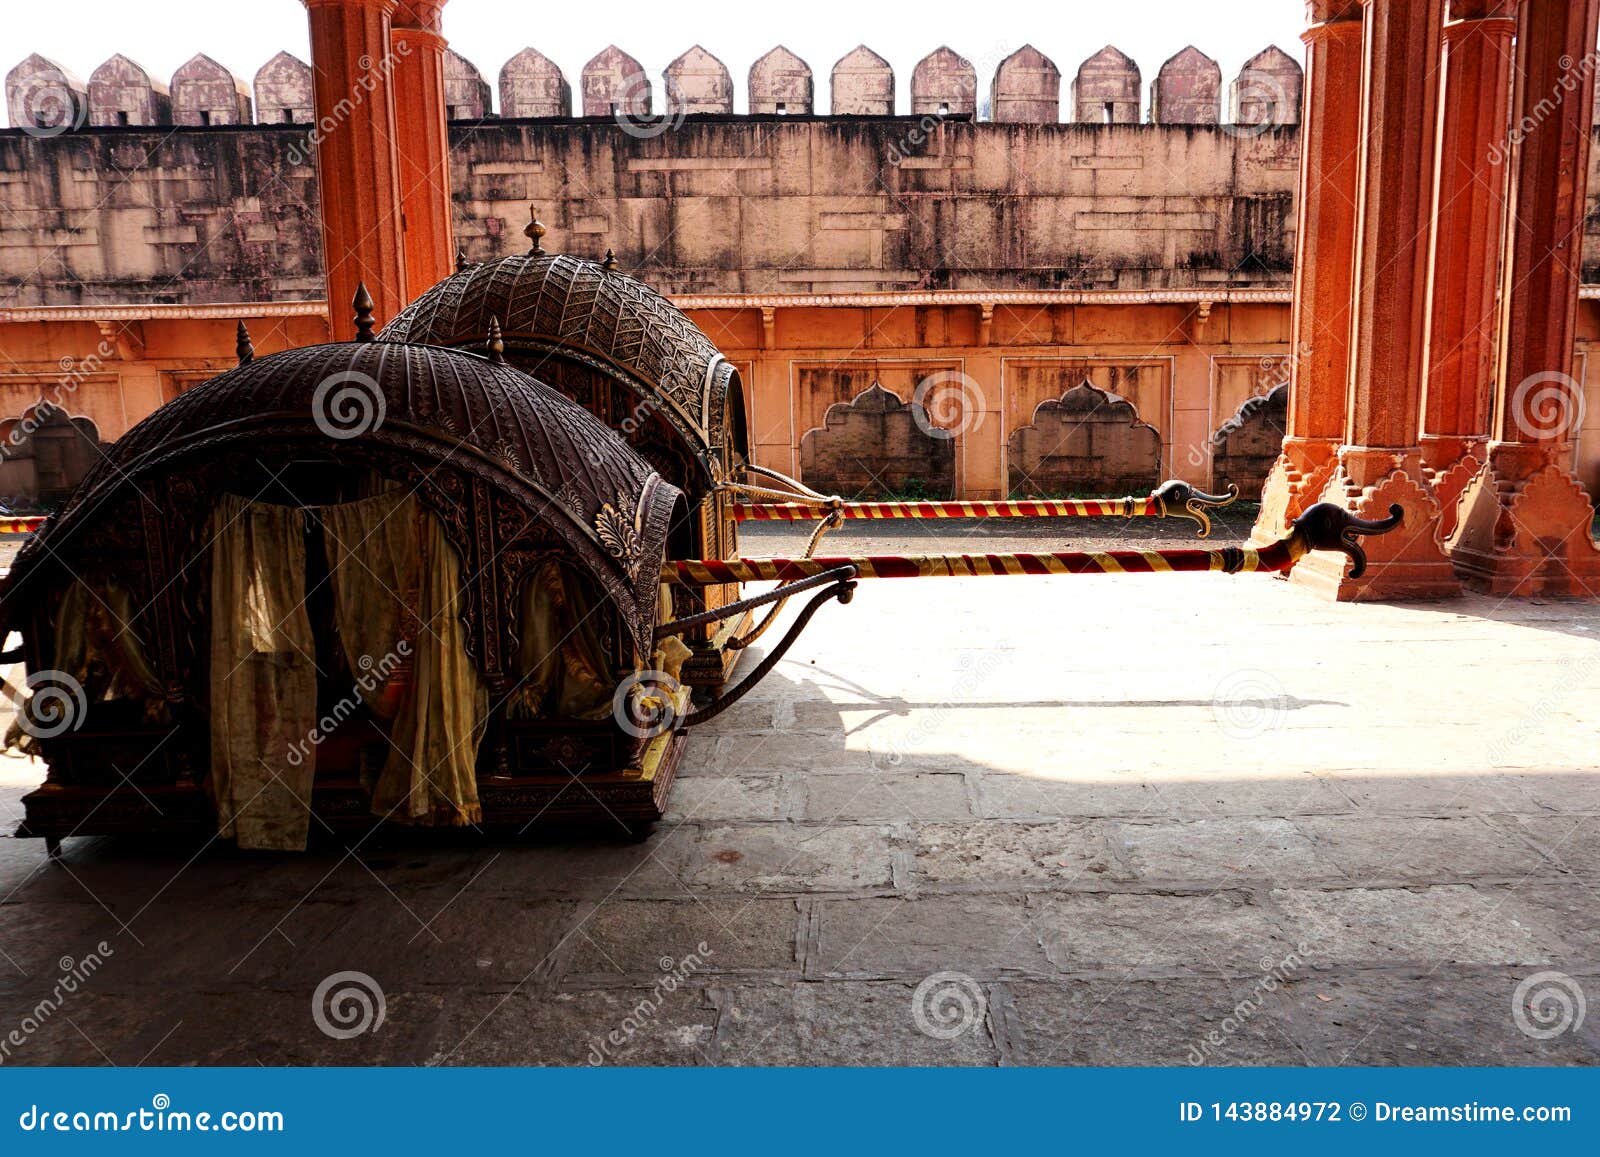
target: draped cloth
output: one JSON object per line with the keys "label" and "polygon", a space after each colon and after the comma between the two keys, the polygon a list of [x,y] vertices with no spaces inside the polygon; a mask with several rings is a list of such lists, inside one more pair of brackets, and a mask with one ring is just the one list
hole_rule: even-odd
{"label": "draped cloth", "polygon": [[423,509],[414,496],[397,491],[322,509],[334,595],[336,622],[345,656],[352,672],[384,672],[388,679],[357,678],[357,690],[376,716],[389,724],[389,749],[373,789],[372,810],[386,818],[415,823],[468,824],[482,821],[475,774],[476,759],[488,714],[488,690],[466,649],[466,632],[461,620],[460,559],[436,517]]}
{"label": "draped cloth", "polygon": [[357,679],[356,688],[363,702],[384,722],[392,722],[398,712],[392,683],[409,684],[410,661],[417,637],[421,569],[419,555],[424,513],[412,495],[396,491],[357,501],[321,508],[338,632],[345,659],[351,672],[382,672],[382,678]]}
{"label": "draped cloth", "polygon": [[305,606],[305,515],[301,510],[222,495],[213,513],[209,536],[212,542],[210,691],[211,707],[211,785],[217,809],[220,835],[235,839],[241,848],[300,850],[305,846],[309,823],[313,760],[291,756],[316,726],[316,675],[312,630]]}
{"label": "draped cloth", "polygon": [[607,637],[616,630],[609,602],[554,558],[540,563],[524,582],[520,595],[519,681],[510,705],[512,717],[537,718],[552,716],[590,720],[602,718],[611,712],[615,682],[608,656]]}
{"label": "draped cloth", "polygon": [[[84,704],[127,699],[141,704],[146,721],[159,724],[171,720],[167,694],[149,663],[133,626],[134,610],[131,592],[109,577],[75,578],[64,591],[55,614],[52,666],[82,689]],[[61,705],[47,693],[42,707],[31,697],[20,706],[18,718],[5,736],[5,746],[28,755],[37,754],[36,734],[52,734],[60,729],[61,718],[41,718],[38,713],[56,710]]]}

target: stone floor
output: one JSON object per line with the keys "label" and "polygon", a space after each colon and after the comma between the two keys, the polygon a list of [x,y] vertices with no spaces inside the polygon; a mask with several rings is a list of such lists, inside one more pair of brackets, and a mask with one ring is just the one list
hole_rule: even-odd
{"label": "stone floor", "polygon": [[[1329,605],[1271,577],[1197,575],[864,582],[853,605],[826,607],[777,671],[741,705],[692,736],[669,820],[646,842],[495,840],[393,834],[289,857],[241,854],[213,842],[159,847],[117,840],[72,840],[55,866],[37,842],[0,838],[0,1050],[6,1063],[893,1064],[1568,1064],[1600,1062],[1600,1009],[1564,1032],[1532,1036],[1563,995],[1600,994],[1600,605],[1466,599],[1437,605]],[[345,1039],[327,1034],[358,1002],[313,1003],[319,985],[345,971],[384,1007],[381,1025]],[[37,768],[4,760],[0,821],[12,820]],[[47,999],[95,951],[99,969],[56,1002]]]}

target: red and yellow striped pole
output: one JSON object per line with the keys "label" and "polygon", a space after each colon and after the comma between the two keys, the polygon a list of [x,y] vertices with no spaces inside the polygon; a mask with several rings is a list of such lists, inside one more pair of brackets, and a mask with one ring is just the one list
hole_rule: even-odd
{"label": "red and yellow striped pole", "polygon": [[1102,573],[1150,573],[1208,571],[1232,574],[1287,571],[1311,549],[1343,550],[1355,563],[1351,577],[1359,576],[1365,564],[1364,552],[1354,539],[1357,534],[1382,534],[1400,523],[1400,507],[1392,506],[1390,518],[1377,521],[1359,520],[1334,504],[1318,504],[1301,515],[1284,539],[1261,547],[1227,547],[1212,549],[1121,550],[1098,552],[1079,552],[741,559],[696,559],[665,562],[660,575],[663,582],[694,586],[736,582],[787,581],[809,578],[841,566],[855,567],[858,578],[964,577]]}
{"label": "red and yellow striped pole", "polygon": [[870,501],[845,503],[837,507],[805,502],[765,503],[740,503],[732,507],[735,521],[810,521],[827,515],[836,508],[846,520],[882,519],[1105,517],[1157,516],[1160,512],[1155,497],[1128,498],[985,501]]}
{"label": "red and yellow striped pole", "polygon": [[[838,498],[804,497],[797,501],[735,503],[731,508],[735,521],[808,521],[820,519],[843,520],[917,519],[1139,517],[1180,517],[1192,519],[1200,527],[1198,537],[1206,537],[1211,529],[1208,511],[1231,504],[1237,497],[1237,489],[1231,486],[1225,495],[1206,494],[1181,481],[1172,479],[1145,496],[1091,499],[1037,499],[986,501],[874,501],[846,502]],[[777,492],[744,487],[772,497]]]}

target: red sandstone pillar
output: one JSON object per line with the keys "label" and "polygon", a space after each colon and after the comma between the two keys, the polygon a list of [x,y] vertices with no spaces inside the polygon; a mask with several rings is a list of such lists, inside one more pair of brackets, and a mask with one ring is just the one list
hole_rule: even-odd
{"label": "red sandstone pillar", "polygon": [[1350,361],[1350,324],[1361,130],[1362,6],[1359,0],[1316,0],[1307,6],[1313,23],[1302,36],[1306,50],[1293,314],[1294,353],[1291,358],[1287,437],[1264,486],[1256,534],[1262,541],[1278,538],[1330,480],[1345,427],[1346,386]]}
{"label": "red sandstone pillar", "polygon": [[1440,148],[1434,229],[1428,372],[1424,390],[1421,450],[1424,470],[1440,508],[1440,536],[1447,539],[1456,525],[1457,498],[1480,467],[1489,431],[1490,405],[1496,364],[1499,283],[1507,179],[1506,136],[1509,125],[1515,0],[1449,0],[1449,19],[1443,29],[1443,79]]}
{"label": "red sandstone pillar", "polygon": [[1600,555],[1590,534],[1594,511],[1589,496],[1571,471],[1583,409],[1581,387],[1571,378],[1583,235],[1599,0],[1522,0],[1518,16],[1508,236],[1502,281],[1501,346],[1492,434],[1485,466],[1462,493],[1459,526],[1450,546],[1459,571],[1474,585],[1498,594],[1600,594]]}
{"label": "red sandstone pillar", "polygon": [[398,134],[396,138],[406,266],[406,296],[409,301],[455,271],[444,73],[446,41],[442,34],[442,9],[447,0],[398,0],[391,32],[394,100]]}
{"label": "red sandstone pillar", "polygon": [[336,340],[350,340],[355,333],[349,305],[360,282],[368,287],[379,323],[391,319],[407,302],[393,97],[384,64],[392,48],[390,20],[396,0],[304,0],[308,11],[314,80],[318,177],[331,329]]}
{"label": "red sandstone pillar", "polygon": [[1459,594],[1459,582],[1437,539],[1438,507],[1422,471],[1419,444],[1421,395],[1426,368],[1430,222],[1432,216],[1443,0],[1365,0],[1362,163],[1357,214],[1356,271],[1352,315],[1352,361],[1347,398],[1346,430],[1336,472],[1320,497],[1366,517],[1381,517],[1393,502],[1404,507],[1403,527],[1371,543],[1368,573],[1356,582],[1344,577],[1344,558],[1318,553],[1295,568],[1292,579],[1341,599],[1432,597]]}

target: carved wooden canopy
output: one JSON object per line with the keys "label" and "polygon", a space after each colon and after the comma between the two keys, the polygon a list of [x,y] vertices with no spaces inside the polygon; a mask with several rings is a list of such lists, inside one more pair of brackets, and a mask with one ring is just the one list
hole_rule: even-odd
{"label": "carved wooden canopy", "polygon": [[517,255],[463,269],[427,291],[392,320],[378,335],[380,341],[416,342],[442,346],[484,348],[491,317],[500,321],[508,360],[537,375],[540,362],[552,357],[575,361],[598,370],[626,386],[646,404],[648,413],[660,413],[682,438],[710,484],[722,480],[728,440],[739,457],[746,454],[743,388],[736,370],[693,322],[667,299],[639,281],[591,260],[542,252]]}
{"label": "carved wooden canopy", "polygon": [[[204,522],[217,489],[227,486],[228,464],[305,451],[364,466],[409,485],[442,517],[468,571],[489,586],[505,579],[503,561],[533,534],[559,542],[617,604],[638,649],[648,655],[656,616],[658,571],[680,494],[591,413],[517,369],[465,352],[388,342],[324,344],[265,356],[213,378],[164,405],[111,446],[64,507],[24,546],[0,595],[0,614],[15,624],[62,570],[89,564],[104,521],[127,509],[127,496],[169,508],[169,521]],[[510,592],[484,589],[484,601],[510,601]]]}

